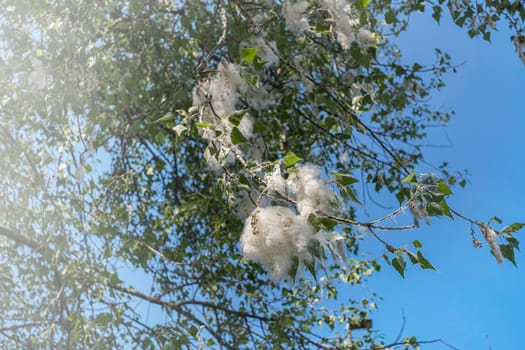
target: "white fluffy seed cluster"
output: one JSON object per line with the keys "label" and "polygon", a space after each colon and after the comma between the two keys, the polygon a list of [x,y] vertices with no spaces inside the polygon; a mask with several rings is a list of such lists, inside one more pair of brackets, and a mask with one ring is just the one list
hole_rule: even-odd
{"label": "white fluffy seed cluster", "polygon": [[285,19],[286,25],[290,31],[299,32],[310,30],[307,11],[308,7],[308,2],[304,0],[295,1],[293,0],[283,0],[282,11]]}
{"label": "white fluffy seed cluster", "polygon": [[374,41],[374,34],[368,30],[363,28],[359,28],[359,14],[352,7],[348,1],[342,0],[324,0],[322,2],[323,6],[328,12],[331,17],[331,19],[335,24],[335,31],[337,40],[343,49],[350,49],[352,42],[359,42],[363,44],[366,44]]}
{"label": "white fluffy seed cluster", "polygon": [[497,235],[496,231],[489,226],[484,224],[480,224],[478,225],[486,241],[495,257],[497,262],[500,264],[504,263],[503,262],[503,256],[500,248],[498,243],[497,242]]}
{"label": "white fluffy seed cluster", "polygon": [[[278,165],[265,179],[267,184],[266,193],[283,195],[296,200],[297,204],[297,212],[288,207],[276,205],[259,204],[246,219],[240,241],[242,253],[246,258],[263,265],[268,269],[271,280],[276,281],[286,279],[291,273],[295,262],[297,262],[297,275],[301,275],[305,262],[311,262],[314,258],[308,249],[309,245],[318,245],[323,248],[340,245],[340,236],[333,235],[337,240],[331,240],[329,232],[317,231],[308,221],[309,214],[316,213],[330,213],[337,209],[339,202],[337,196],[321,178],[322,169],[312,164],[306,164],[297,167],[295,173],[285,180],[282,176]],[[333,251],[341,250],[334,247]]]}
{"label": "white fluffy seed cluster", "polygon": [[320,167],[310,164],[305,164],[297,168],[297,172],[290,176],[290,185],[292,192],[296,194],[297,202],[297,209],[300,215],[307,218],[309,215],[317,212],[328,213],[339,206],[339,200],[335,194],[321,178],[322,170]]}
{"label": "white fluffy seed cluster", "polygon": [[429,223],[430,225],[430,219],[426,209],[425,204],[420,201],[416,200],[412,200],[409,205],[409,208],[413,216],[414,224],[415,227],[419,227],[419,219],[424,219],[428,226]]}
{"label": "white fluffy seed cluster", "polygon": [[[218,66],[217,72],[215,76],[209,80],[202,82],[193,89],[193,106],[200,108],[200,123],[207,124],[211,126],[203,131],[202,136],[215,146],[220,150],[219,155],[214,157],[209,155],[207,157],[208,165],[209,169],[215,173],[221,173],[223,165],[231,164],[236,160],[231,150],[239,151],[231,142],[230,135],[233,129],[234,125],[229,122],[229,117],[238,111],[236,107],[239,102],[241,95],[247,91],[247,85],[245,81],[241,76],[239,66],[235,64],[223,61]],[[244,115],[237,127],[243,136],[248,139],[253,136],[253,119],[248,115]]]}
{"label": "white fluffy seed cluster", "polygon": [[302,263],[307,259],[311,259],[308,252],[308,246],[310,242],[314,237],[315,233],[313,226],[309,224],[306,218],[297,215],[289,208],[281,206],[270,206],[268,207],[255,209],[252,213],[246,220],[244,230],[240,240],[241,248],[244,256],[252,261],[263,264],[268,270],[272,280],[278,281],[287,277],[290,273],[296,256],[298,260],[298,271]]}
{"label": "white fluffy seed cluster", "polygon": [[[241,66],[224,61],[218,65],[217,72],[212,78],[199,83],[193,90],[193,107],[199,110],[199,122],[209,126],[203,129],[201,134],[217,152],[212,155],[209,151],[205,154],[209,170],[218,175],[223,174],[223,167],[234,163],[236,156],[261,162],[264,151],[264,142],[260,135],[254,135],[253,130],[254,121],[246,110],[239,110],[238,107],[243,96],[246,104],[254,109],[261,110],[275,105],[277,99],[267,86],[254,87],[248,85],[241,75]],[[274,43],[267,43],[263,38],[259,37],[242,45],[245,47],[254,46],[258,48],[258,55],[270,65],[278,63],[277,50]],[[235,126],[246,140],[249,140],[252,144],[250,151],[245,155],[230,139]],[[233,124],[229,119],[236,114],[241,118],[239,124]]]}
{"label": "white fluffy seed cluster", "polygon": [[[376,35],[367,29],[360,27],[358,11],[346,0],[321,0],[318,5],[320,10],[326,11],[329,15],[329,21],[332,23],[337,40],[343,49],[347,50],[351,47],[352,43],[357,42],[363,45],[368,45],[376,40]],[[309,5],[307,1],[303,0],[296,1],[292,0],[283,1],[282,10],[286,24],[289,30],[300,33],[310,30],[310,26],[308,18]]]}

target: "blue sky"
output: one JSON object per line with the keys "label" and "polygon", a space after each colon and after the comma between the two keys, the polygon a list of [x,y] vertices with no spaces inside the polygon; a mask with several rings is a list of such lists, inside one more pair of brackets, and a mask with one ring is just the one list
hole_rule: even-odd
{"label": "blue sky", "polygon": [[[413,16],[409,31],[398,40],[406,60],[432,63],[436,46],[451,54],[454,62],[463,63],[456,73],[446,76],[447,87],[432,98],[433,104],[451,106],[457,112],[447,128],[435,130],[428,141],[435,144],[450,145],[450,147],[427,149],[427,159],[438,165],[444,160],[449,161],[452,168],[470,170],[469,183],[465,189],[457,188],[449,201],[450,205],[471,218],[485,221],[496,214],[506,224],[525,221],[525,166],[524,161],[525,133],[525,67],[515,53],[507,31],[494,34],[490,44],[479,38],[470,39],[464,30],[457,28],[445,18],[439,26],[427,15]],[[409,267],[404,280],[391,268],[387,267],[371,278],[368,288],[384,298],[373,317],[374,327],[381,330],[387,343],[395,339],[401,328],[404,314],[406,321],[404,335],[415,335],[421,340],[441,339],[460,349],[524,349],[525,343],[521,333],[525,328],[523,316],[525,312],[525,261],[520,253],[516,258],[518,269],[508,262],[498,265],[486,246],[480,249],[473,249],[469,224],[459,219],[434,219],[430,226],[423,225],[418,231],[386,233],[382,237],[397,244],[409,243],[416,238],[423,243],[425,255],[437,268],[437,272]],[[425,345],[422,349],[445,349],[444,344]],[[525,230],[516,237],[524,242]]]}

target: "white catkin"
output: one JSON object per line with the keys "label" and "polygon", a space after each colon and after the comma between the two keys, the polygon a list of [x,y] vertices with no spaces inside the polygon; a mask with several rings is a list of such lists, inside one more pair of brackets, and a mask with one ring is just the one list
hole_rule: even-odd
{"label": "white catkin", "polygon": [[[235,64],[223,61],[217,66],[217,72],[211,79],[200,82],[193,90],[192,94],[193,100],[193,108],[200,110],[200,122],[204,124],[210,124],[208,128],[202,128],[200,136],[209,141],[210,145],[219,150],[218,155],[213,155],[209,151],[207,157],[205,157],[208,163],[208,170],[217,175],[221,175],[224,171],[224,167],[234,164],[236,157],[234,154],[245,156],[238,147],[233,144],[230,137],[234,126],[229,121],[229,117],[233,114],[237,112],[236,106],[240,99],[241,94],[247,93],[247,85],[241,75],[239,66]],[[245,138],[249,139],[253,137],[253,120],[250,115],[244,114],[240,123],[237,127],[240,132]]]}
{"label": "white catkin", "polygon": [[352,9],[349,3],[343,0],[324,0],[323,5],[330,15],[335,23],[336,39],[346,51],[356,39],[354,32],[354,28],[358,23],[357,19],[352,16]]}
{"label": "white catkin", "polygon": [[255,109],[259,110],[263,110],[273,106],[277,103],[277,101],[273,93],[269,91],[271,89],[265,86],[257,88],[253,88],[248,91],[246,95],[246,101],[249,106]]}
{"label": "white catkin", "polygon": [[340,202],[335,194],[321,177],[322,173],[322,169],[315,165],[306,163],[297,167],[297,172],[290,177],[289,180],[290,186],[297,196],[297,208],[300,214],[307,218],[310,214],[318,212],[330,213],[340,205]]}
{"label": "white catkin", "polygon": [[[341,202],[336,195],[322,178],[322,168],[308,163],[296,167],[296,171],[291,174],[287,180],[282,177],[280,164],[276,164],[271,172],[264,177],[266,185],[265,197],[268,201],[257,201],[257,206],[246,219],[240,242],[242,253],[246,258],[263,265],[268,269],[270,277],[274,282],[289,278],[295,262],[297,262],[296,277],[301,276],[305,267],[305,262],[312,262],[316,257],[323,266],[324,259],[316,254],[312,255],[310,245],[316,245],[323,251],[331,251],[334,260],[346,261],[344,237],[333,232],[317,231],[308,221],[309,215],[313,213],[323,213],[328,214],[340,208]],[[274,205],[269,206],[269,198],[277,193],[296,199],[297,213],[288,207]],[[236,210],[243,216],[247,209],[254,204],[246,204],[246,199],[241,196],[239,200],[240,207]]]}
{"label": "white catkin", "polygon": [[413,216],[414,222],[414,226],[419,227],[419,219],[424,219],[427,224],[430,224],[430,219],[426,209],[424,203],[421,202],[416,200],[412,200],[409,205],[409,208]]}
{"label": "white catkin", "polygon": [[331,20],[335,25],[334,31],[335,29],[336,38],[342,48],[346,50],[349,49],[354,42],[358,42],[365,46],[368,45],[376,40],[375,34],[364,28],[359,28],[359,12],[351,6],[349,2],[345,0],[323,0],[320,5],[331,15]]}
{"label": "white catkin", "polygon": [[304,0],[295,1],[293,0],[284,0],[283,3],[282,9],[286,24],[289,30],[294,32],[298,32],[309,31],[310,27],[307,16],[308,2]]}
{"label": "white catkin", "polygon": [[297,258],[300,265],[311,258],[308,252],[308,244],[314,238],[315,232],[314,228],[308,223],[306,219],[295,214],[290,208],[279,206],[270,206],[263,208],[257,207],[250,216],[246,219],[244,229],[240,239],[240,243],[242,252],[245,257],[255,262],[261,263],[269,270],[270,278],[274,281],[279,281],[287,278],[291,271],[295,258]]}
{"label": "white catkin", "polygon": [[281,173],[280,164],[275,164],[273,172],[266,176],[265,180],[266,182],[266,187],[268,191],[270,194],[275,193],[279,193],[284,195],[286,191],[286,180],[282,177]]}
{"label": "white catkin", "polygon": [[500,248],[498,243],[497,242],[497,235],[496,231],[489,226],[484,224],[480,224],[478,225],[486,241],[495,257],[497,262],[500,264],[504,263],[503,262],[503,256]]}

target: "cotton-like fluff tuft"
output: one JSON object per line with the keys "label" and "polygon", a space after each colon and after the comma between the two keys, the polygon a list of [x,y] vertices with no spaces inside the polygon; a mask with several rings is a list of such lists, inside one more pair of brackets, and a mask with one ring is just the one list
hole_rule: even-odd
{"label": "cotton-like fluff tuft", "polygon": [[425,204],[417,200],[414,200],[410,202],[409,207],[414,219],[414,225],[415,227],[419,227],[419,219],[424,219],[428,226],[429,223],[430,225],[430,219],[426,209]]}
{"label": "cotton-like fluff tuft", "polygon": [[489,226],[484,224],[480,224],[478,225],[485,239],[496,259],[499,264],[503,264],[503,256],[499,245],[497,241],[497,235],[496,231]]}
{"label": "cotton-like fluff tuft", "polygon": [[279,164],[277,164],[274,168],[273,172],[266,176],[265,181],[266,179],[266,187],[269,193],[278,193],[284,195],[286,192],[286,180],[282,177],[281,173],[281,169]]}
{"label": "cotton-like fluff tuft", "polygon": [[282,9],[286,24],[289,30],[296,32],[308,31],[310,28],[307,15],[308,2],[304,0],[295,1],[293,0],[284,0]]}
{"label": "cotton-like fluff tuft", "polygon": [[330,213],[339,206],[339,202],[335,194],[325,182],[321,179],[322,172],[321,168],[312,164],[305,164],[297,167],[297,172],[291,176],[289,181],[292,189],[297,195],[297,208],[301,216],[306,218],[311,214],[317,212]]}
{"label": "cotton-like fluff tuft", "polygon": [[239,131],[247,138],[252,138],[253,136],[253,126],[254,122],[252,118],[248,115],[244,115],[239,125],[238,126]]}
{"label": "cotton-like fluff tuft", "polygon": [[[217,72],[211,79],[201,82],[193,91],[193,105],[200,108],[200,122],[204,124],[209,124],[210,126],[202,129],[202,137],[210,142],[210,144],[219,150],[218,154],[212,155],[210,153],[206,159],[208,163],[208,169],[216,175],[222,174],[225,166],[233,164],[237,156],[242,154],[239,148],[232,143],[230,136],[233,130],[233,126],[229,121],[229,117],[233,114],[237,112],[236,106],[239,101],[241,94],[246,92],[247,86],[240,73],[240,69],[238,65],[223,61],[218,65]],[[245,113],[237,129],[246,138],[253,138],[253,119]]]}
{"label": "cotton-like fluff tuft", "polygon": [[357,34],[357,38],[362,44],[366,44],[373,43],[376,39],[376,35],[367,29],[362,28],[360,29],[359,29]]}
{"label": "cotton-like fluff tuft", "polygon": [[258,110],[262,110],[273,106],[278,102],[274,95],[266,86],[263,86],[259,88],[253,88],[248,91],[246,95],[246,101],[249,106],[253,108]]}
{"label": "cotton-like fluff tuft", "polygon": [[206,80],[195,86],[192,92],[192,105],[197,107],[201,107],[205,105],[207,103],[208,99],[208,93],[210,86],[210,80]]}
{"label": "cotton-like fluff tuft", "polygon": [[358,42],[365,46],[366,46],[372,43],[376,40],[376,35],[367,29],[359,28],[359,13],[351,5],[347,0],[323,0],[321,4],[331,17],[330,20],[334,23],[336,38],[342,48],[346,50],[349,49],[354,42]]}
{"label": "cotton-like fluff tuft", "polygon": [[263,264],[269,270],[270,278],[274,281],[279,281],[287,278],[290,274],[296,257],[300,267],[305,261],[312,259],[308,252],[308,245],[314,239],[315,231],[312,225],[310,225],[304,217],[296,215],[292,210],[286,207],[278,206],[271,206],[263,208],[256,208],[253,212],[246,220],[244,229],[240,239],[241,249],[244,256],[252,261]]}
{"label": "cotton-like fluff tuft", "polygon": [[210,81],[208,93],[213,108],[213,112],[222,118],[226,118],[231,114],[235,112],[235,105],[238,103],[240,96],[239,92],[245,91],[246,85],[240,74],[238,66],[234,64],[226,62],[221,62],[218,67],[217,75]]}
{"label": "cotton-like fluff tuft", "polygon": [[354,32],[354,27],[358,24],[358,20],[351,13],[352,8],[348,2],[343,0],[324,0],[323,5],[330,15],[333,22],[335,22],[335,29],[337,40],[344,49],[348,49],[352,43],[356,40]]}
{"label": "cotton-like fluff tuft", "polygon": [[218,66],[216,75],[209,80],[200,82],[198,86],[193,89],[193,105],[199,107],[205,107],[203,114],[204,118],[203,122],[213,122],[215,117],[225,120],[236,111],[236,104],[238,103],[241,93],[246,91],[247,86],[240,73],[239,67],[233,63],[221,62]]}
{"label": "cotton-like fluff tuft", "polygon": [[239,219],[244,220],[252,213],[256,206],[255,204],[256,198],[254,198],[249,192],[245,190],[241,190],[237,195],[235,199],[234,208],[234,213]]}
{"label": "cotton-like fluff tuft", "polygon": [[261,162],[263,161],[266,150],[266,145],[263,138],[260,134],[254,134],[252,137],[252,143],[250,148],[248,152],[248,158],[260,163]]}

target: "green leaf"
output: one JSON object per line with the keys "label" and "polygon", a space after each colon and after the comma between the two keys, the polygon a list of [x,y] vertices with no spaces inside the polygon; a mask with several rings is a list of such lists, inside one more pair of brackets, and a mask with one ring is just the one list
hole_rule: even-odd
{"label": "green leaf", "polygon": [[413,336],[409,338],[407,337],[404,338],[405,344],[408,345],[417,346],[418,342],[417,338]]}
{"label": "green leaf", "polygon": [[401,188],[399,192],[395,195],[401,205],[404,201],[404,200],[410,198],[411,194],[410,189],[408,188]]}
{"label": "green leaf", "polygon": [[525,226],[525,223],[514,223],[508,226],[507,226],[500,231],[503,233],[512,233],[518,231]]}
{"label": "green leaf", "polygon": [[414,240],[413,242],[413,246],[416,248],[422,248],[422,245],[420,241],[418,240]]}
{"label": "green leaf", "polygon": [[510,261],[513,265],[517,267],[515,260],[514,248],[512,245],[508,244],[503,244],[499,245],[503,257]]}
{"label": "green leaf", "polygon": [[194,325],[190,325],[188,329],[188,332],[192,337],[196,337],[199,331],[199,329]]}
{"label": "green leaf", "polygon": [[512,237],[505,237],[505,240],[513,247],[518,250],[519,250],[519,242],[516,238]]}
{"label": "green leaf", "polygon": [[352,57],[359,65],[364,67],[367,69],[369,68],[372,58],[369,54],[368,54],[358,45],[352,45],[350,49],[350,53]]}
{"label": "green leaf", "polygon": [[290,167],[294,165],[296,163],[304,159],[300,157],[298,157],[293,151],[292,153],[291,151],[287,153],[284,158],[284,164],[286,167]]}
{"label": "green leaf", "polygon": [[452,214],[448,205],[444,199],[440,202],[440,203],[442,210],[443,214],[450,217],[450,218],[454,219],[453,215]]}
{"label": "green leaf", "polygon": [[310,214],[308,218],[308,222],[317,229],[326,231],[330,231],[336,226],[340,223],[335,220],[331,219],[327,217],[320,216],[318,217],[313,214]]}
{"label": "green leaf", "polygon": [[442,8],[441,7],[436,5],[436,6],[433,7],[433,12],[432,17],[433,17],[435,21],[439,23],[440,21],[442,10]]}
{"label": "green leaf", "polygon": [[445,196],[450,195],[453,193],[450,189],[449,186],[442,181],[441,180],[438,184],[438,191]]}
{"label": "green leaf", "polygon": [[239,176],[239,182],[240,184],[245,186],[249,188],[251,184],[247,177],[243,174],[241,173]]}
{"label": "green leaf", "polygon": [[396,258],[393,258],[391,262],[392,265],[401,276],[402,277],[404,278],[406,263],[402,258]]}
{"label": "green leaf", "polygon": [[315,267],[313,263],[306,261],[304,261],[304,264],[306,268],[314,278],[317,283],[317,279]]}
{"label": "green leaf", "polygon": [[463,27],[464,24],[467,18],[466,16],[461,16],[463,17],[458,17],[455,21],[455,22],[459,27]]}
{"label": "green leaf", "polygon": [[362,204],[359,200],[354,192],[351,187],[344,187],[340,189],[341,194],[343,197],[344,198],[352,200],[352,201],[357,203]]}
{"label": "green leaf", "polygon": [[412,264],[419,265],[419,262],[417,257],[416,254],[413,253],[409,251],[405,251],[406,254],[409,258]]}
{"label": "green leaf", "polygon": [[257,56],[258,48],[245,48],[241,50],[241,59],[249,63],[253,63],[256,56]]}
{"label": "green leaf", "polygon": [[236,127],[234,127],[231,132],[230,137],[233,144],[236,145],[244,143],[248,141],[242,134],[238,128]]}
{"label": "green leaf", "polygon": [[409,175],[402,180],[403,183],[410,183],[414,177],[415,175],[415,169],[411,171]]}
{"label": "green leaf", "polygon": [[360,9],[366,9],[366,6],[367,8],[371,0],[357,0],[357,7]]}
{"label": "green leaf", "polygon": [[249,111],[247,109],[243,110],[237,111],[230,115],[228,119],[229,123],[230,123],[235,126],[239,126],[244,116],[244,115]]}
{"label": "green leaf", "polygon": [[318,24],[312,29],[316,32],[320,34],[327,35],[325,34],[330,34],[331,32],[328,28],[319,24]]}
{"label": "green leaf", "polygon": [[491,217],[488,221],[489,225],[492,221],[498,222],[496,223],[500,224],[502,223],[502,221],[499,217],[495,216]]}
{"label": "green leaf", "polygon": [[153,122],[153,124],[160,123],[168,122],[169,121],[173,121],[176,119],[176,115],[170,112],[169,112],[165,114],[165,115],[158,119]]}
{"label": "green leaf", "polygon": [[395,14],[393,10],[389,10],[385,15],[385,22],[388,24],[397,23],[398,21]]}
{"label": "green leaf", "polygon": [[104,312],[96,315],[94,320],[95,324],[101,327],[108,327],[108,325],[112,322],[113,318],[111,313]]}
{"label": "green leaf", "polygon": [[334,172],[330,172],[336,177],[336,181],[338,185],[345,186],[350,185],[354,183],[358,182],[358,180],[347,174],[342,173],[333,171]]}
{"label": "green leaf", "polygon": [[418,251],[417,254],[418,261],[420,265],[423,269],[429,269],[436,270],[434,266],[426,259],[420,251]]}
{"label": "green leaf", "polygon": [[117,285],[122,283],[122,281],[118,276],[116,273],[112,273],[109,278],[109,283],[113,285]]}
{"label": "green leaf", "polygon": [[444,215],[442,207],[440,203],[430,202],[428,202],[426,206],[426,209],[429,216],[439,216]]}

